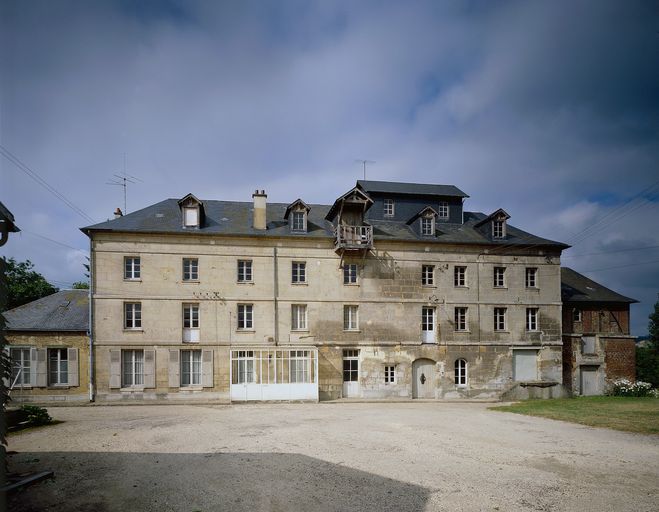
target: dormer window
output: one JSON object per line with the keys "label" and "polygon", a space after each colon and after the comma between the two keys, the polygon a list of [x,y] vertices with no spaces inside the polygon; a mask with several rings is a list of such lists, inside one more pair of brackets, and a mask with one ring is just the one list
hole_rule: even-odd
{"label": "dormer window", "polygon": [[303,211],[297,211],[293,212],[292,221],[292,231],[298,231],[302,232],[306,231],[306,213]]}
{"label": "dormer window", "polygon": [[501,239],[505,238],[505,230],[506,224],[505,220],[501,219],[497,219],[492,222],[492,234],[493,238],[497,239]]}
{"label": "dormer window", "polygon": [[448,202],[440,202],[438,206],[438,214],[439,218],[446,219],[448,219],[449,215],[449,207]]}
{"label": "dormer window", "polygon": [[182,225],[186,228],[198,228],[202,226],[204,213],[203,212],[203,203],[192,194],[185,195],[185,197],[178,201],[182,216]]}
{"label": "dormer window", "polygon": [[383,213],[385,217],[393,217],[394,215],[394,203],[393,199],[384,199]]}
{"label": "dormer window", "polygon": [[435,220],[434,216],[426,216],[421,218],[421,232],[422,236],[430,236],[434,235],[435,231]]}
{"label": "dormer window", "polygon": [[199,223],[199,212],[197,207],[183,207],[184,219],[184,227],[198,227]]}
{"label": "dormer window", "polygon": [[302,233],[306,233],[308,228],[308,214],[311,208],[299,198],[287,207],[284,217],[288,221],[291,232]]}

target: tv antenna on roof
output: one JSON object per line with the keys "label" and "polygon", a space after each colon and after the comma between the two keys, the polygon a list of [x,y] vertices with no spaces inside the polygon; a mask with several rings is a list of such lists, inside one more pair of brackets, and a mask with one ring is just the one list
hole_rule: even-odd
{"label": "tv antenna on roof", "polygon": [[126,172],[126,155],[124,152],[123,167],[123,174],[113,174],[113,178],[110,178],[110,182],[106,182],[106,185],[110,185],[119,186],[123,187],[124,203],[124,208],[123,213],[127,215],[127,188],[129,183],[133,184],[144,181],[134,176],[128,175]]}
{"label": "tv antenna on roof", "polygon": [[362,163],[363,166],[363,170],[364,180],[366,180],[366,165],[372,163],[376,163],[375,161],[363,159],[356,159],[355,162],[360,163]]}

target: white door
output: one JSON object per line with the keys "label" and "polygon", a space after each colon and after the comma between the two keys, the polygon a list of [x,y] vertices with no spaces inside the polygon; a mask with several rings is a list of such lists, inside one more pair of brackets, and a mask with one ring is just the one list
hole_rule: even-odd
{"label": "white door", "polygon": [[581,378],[581,395],[588,396],[598,395],[602,394],[599,387],[598,368],[597,366],[585,366],[580,368]]}
{"label": "white door", "polygon": [[343,350],[343,397],[360,397],[359,372],[359,350],[353,349]]}
{"label": "white door", "polygon": [[413,362],[413,398],[435,398],[434,379],[435,381],[435,364],[432,360],[426,359],[420,359]]}
{"label": "white door", "polygon": [[513,377],[515,381],[533,381],[537,380],[537,350],[513,350]]}

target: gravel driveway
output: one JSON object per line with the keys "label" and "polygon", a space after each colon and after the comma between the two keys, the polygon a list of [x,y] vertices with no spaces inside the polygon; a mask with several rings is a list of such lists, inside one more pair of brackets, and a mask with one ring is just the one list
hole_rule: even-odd
{"label": "gravel driveway", "polygon": [[521,510],[556,511],[657,511],[659,507],[659,437],[619,432],[487,410],[488,404],[414,403],[323,403],[319,404],[262,404],[223,406],[121,406],[50,408],[51,416],[65,423],[12,435],[9,439],[9,449],[19,452],[10,458],[10,471],[54,469],[56,478],[33,486],[11,498],[9,510],[169,511],[270,510],[422,511]]}

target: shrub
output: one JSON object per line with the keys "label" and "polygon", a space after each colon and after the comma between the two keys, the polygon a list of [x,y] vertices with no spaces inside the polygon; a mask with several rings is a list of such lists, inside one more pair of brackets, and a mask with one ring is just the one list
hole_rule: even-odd
{"label": "shrub", "polygon": [[640,381],[633,383],[626,379],[619,379],[610,383],[609,395],[616,396],[639,397],[658,397],[657,390],[653,389],[651,383]]}
{"label": "shrub", "polygon": [[46,425],[52,422],[52,417],[48,413],[46,409],[41,407],[29,405],[24,405],[20,408],[27,416],[28,423],[32,426]]}

